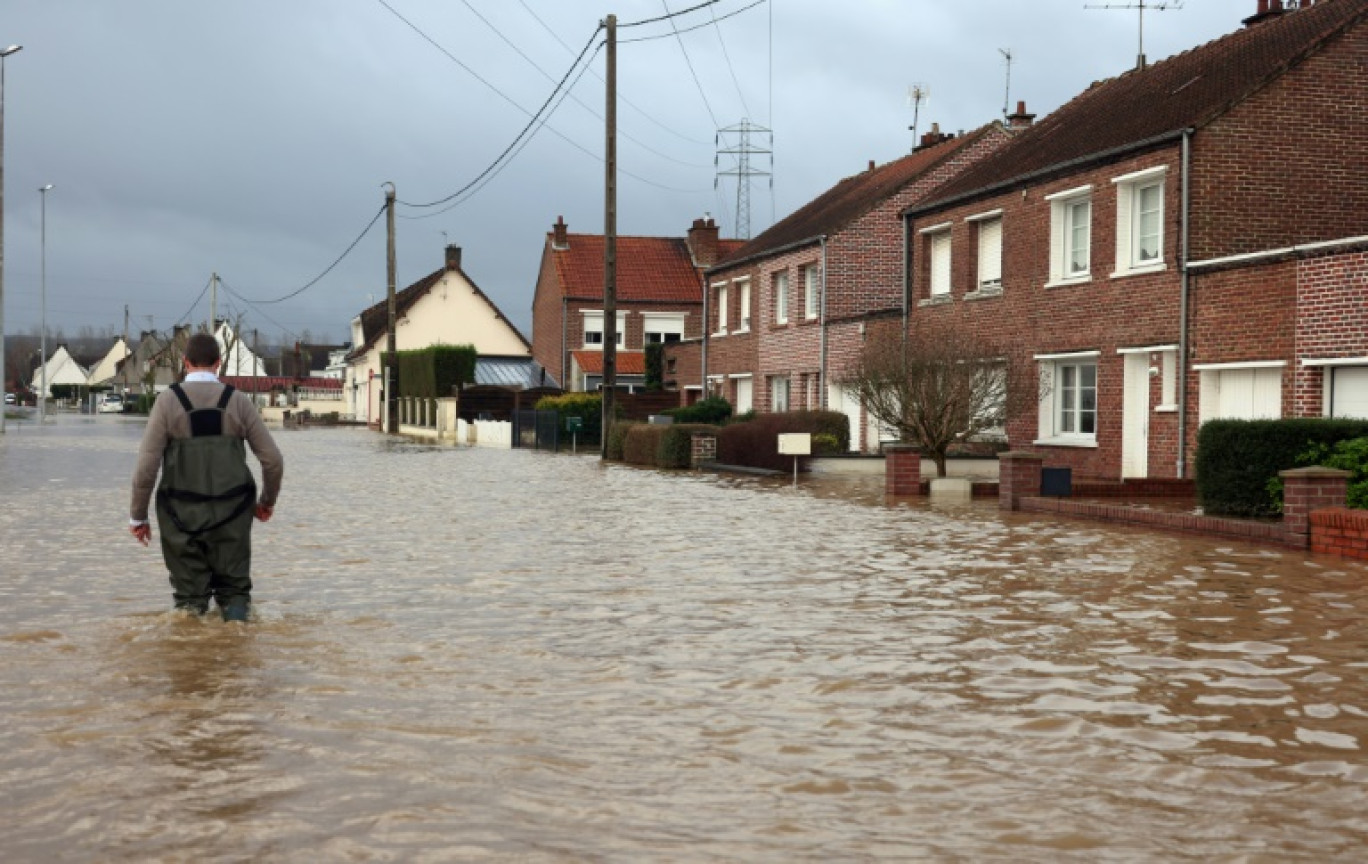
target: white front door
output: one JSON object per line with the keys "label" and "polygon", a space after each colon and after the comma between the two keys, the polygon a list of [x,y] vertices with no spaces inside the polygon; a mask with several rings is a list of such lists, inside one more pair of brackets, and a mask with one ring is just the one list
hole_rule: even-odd
{"label": "white front door", "polygon": [[753,410],[753,391],[752,378],[748,376],[735,379],[736,397],[735,414],[744,414]]}
{"label": "white front door", "polygon": [[1122,478],[1147,477],[1147,465],[1150,401],[1149,355],[1145,353],[1129,353],[1124,355],[1122,467]]}
{"label": "white front door", "polygon": [[849,426],[849,443],[848,450],[852,452],[860,452],[861,444],[859,435],[861,407],[854,391],[835,385],[828,385],[827,401],[829,410],[843,413],[847,418]]}

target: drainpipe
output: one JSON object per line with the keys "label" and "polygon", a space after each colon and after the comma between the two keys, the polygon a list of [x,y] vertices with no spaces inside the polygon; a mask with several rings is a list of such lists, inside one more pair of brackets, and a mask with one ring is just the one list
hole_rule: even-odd
{"label": "drainpipe", "polygon": [[559,357],[560,361],[560,369],[559,382],[563,391],[568,392],[572,389],[566,377],[567,361],[568,302],[568,297],[562,296],[562,322]]}
{"label": "drainpipe", "polygon": [[910,244],[910,219],[904,215],[902,219],[902,226],[903,230],[901,255],[902,259],[902,333],[906,334],[909,326],[910,306],[909,250]]}
{"label": "drainpipe", "polygon": [[701,388],[700,399],[708,398],[708,361],[709,329],[707,321],[710,307],[709,280],[707,272],[702,275],[702,288],[703,306],[701,320],[702,325],[701,360],[701,375],[700,380]]}
{"label": "drainpipe", "polygon": [[819,407],[824,411],[827,407],[827,393],[828,389],[827,374],[828,348],[827,291],[828,282],[827,267],[827,235],[823,234],[819,239],[821,246],[821,260],[822,274],[821,291],[822,295],[821,306],[820,341],[819,378]]}
{"label": "drainpipe", "polygon": [[1178,437],[1177,476],[1180,480],[1186,476],[1187,422],[1188,405],[1187,392],[1189,292],[1189,272],[1190,164],[1191,136],[1193,129],[1183,129],[1181,144],[1181,230],[1179,256],[1180,286],[1180,331],[1176,373],[1178,389]]}

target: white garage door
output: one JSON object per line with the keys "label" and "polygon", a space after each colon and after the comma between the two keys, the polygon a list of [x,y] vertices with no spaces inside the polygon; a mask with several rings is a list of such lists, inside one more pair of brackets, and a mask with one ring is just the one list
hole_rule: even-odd
{"label": "white garage door", "polygon": [[1368,367],[1345,367],[1330,367],[1327,371],[1332,377],[1330,416],[1337,417],[1368,419]]}

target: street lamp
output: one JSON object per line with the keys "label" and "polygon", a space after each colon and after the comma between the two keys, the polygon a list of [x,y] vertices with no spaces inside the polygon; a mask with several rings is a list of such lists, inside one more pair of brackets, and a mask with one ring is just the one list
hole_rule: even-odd
{"label": "street lamp", "polygon": [[46,330],[46,193],[53,188],[53,184],[47,184],[39,188],[41,199],[40,240],[41,248],[40,278],[41,286],[41,323],[40,346],[41,376],[41,387],[39,398],[38,423],[43,424],[45,417],[45,406],[48,390],[47,375]]}
{"label": "street lamp", "polygon": [[[0,392],[5,392],[5,351],[3,257],[4,253],[3,230],[4,215],[3,202],[3,176],[4,118],[4,59],[10,55],[22,50],[22,46],[12,45],[0,50]],[[4,407],[0,405],[0,434],[5,431]]]}

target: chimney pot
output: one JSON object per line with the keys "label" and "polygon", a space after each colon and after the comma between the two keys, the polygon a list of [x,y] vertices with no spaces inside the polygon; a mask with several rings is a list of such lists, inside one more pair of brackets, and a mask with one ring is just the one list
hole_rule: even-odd
{"label": "chimney pot", "polygon": [[1009,129],[1018,129],[1030,127],[1032,125],[1035,115],[1026,112],[1026,104],[1024,100],[1018,101],[1016,113],[1010,115],[1006,118]]}

